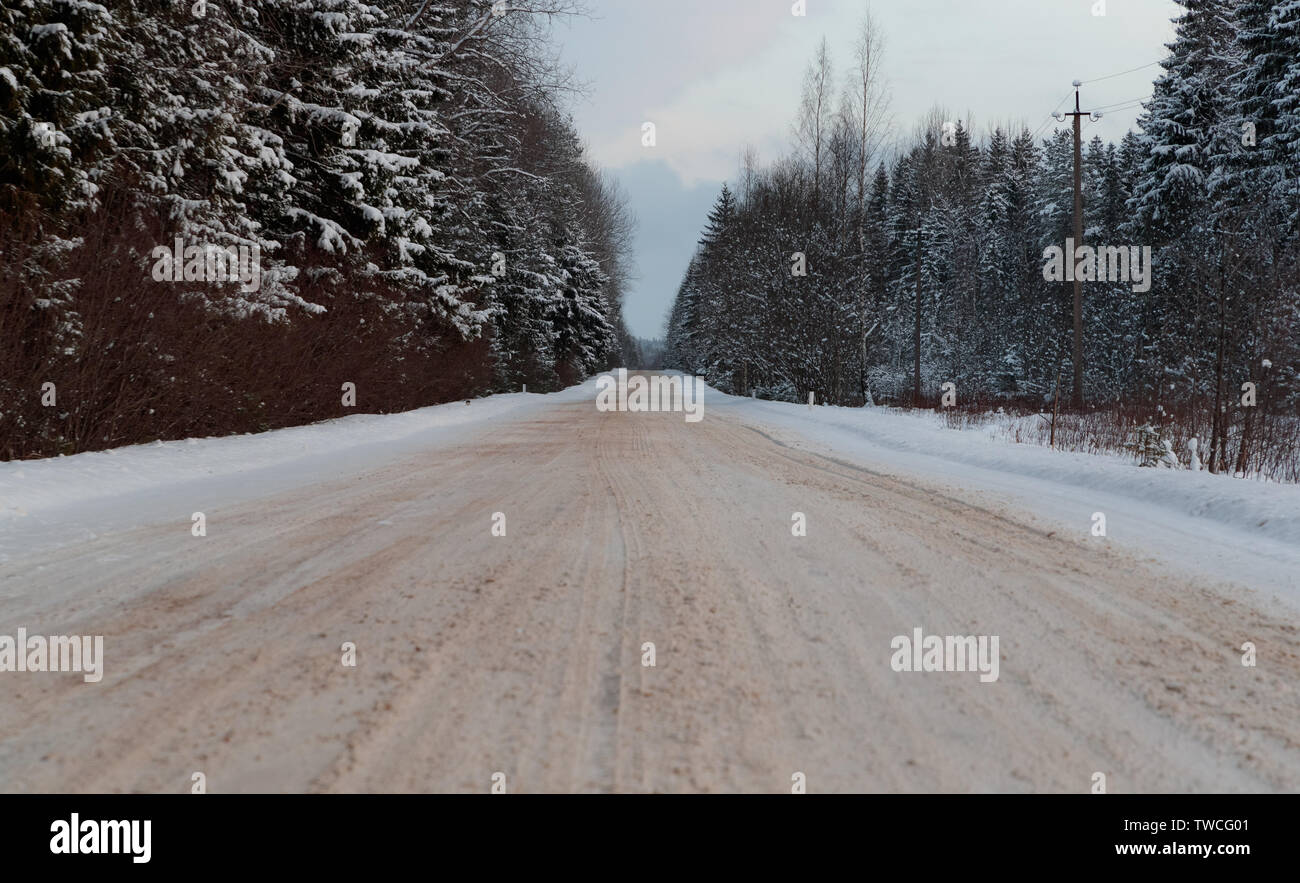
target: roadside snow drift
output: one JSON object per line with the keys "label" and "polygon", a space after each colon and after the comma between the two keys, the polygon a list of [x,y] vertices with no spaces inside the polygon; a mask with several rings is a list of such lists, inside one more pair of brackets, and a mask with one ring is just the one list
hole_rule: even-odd
{"label": "roadside snow drift", "polygon": [[[1048,519],[1062,531],[1101,542],[1115,542],[1178,567],[1258,588],[1267,588],[1300,603],[1300,486],[1239,479],[1202,472],[1138,467],[1131,459],[1113,455],[1075,453],[990,438],[978,430],[956,430],[937,423],[933,412],[907,413],[885,408],[847,408],[765,401],[726,395],[710,388],[706,400],[706,420],[709,409],[776,432],[787,443],[866,465],[893,475],[907,476],[943,486],[998,493],[1024,511]],[[1093,515],[1099,512],[1106,517],[1106,538],[1092,538]]]}
{"label": "roadside snow drift", "polygon": [[[706,387],[704,419],[735,419],[768,435],[777,443],[812,451],[949,492],[994,494],[1014,509],[1048,521],[1063,534],[1098,543],[1113,542],[1177,568],[1270,591],[1300,604],[1300,487],[1175,470],[1140,469],[1128,458],[1067,452],[991,438],[978,430],[954,430],[938,423],[934,413],[874,408],[845,408],[763,401],[730,396]],[[0,463],[0,559],[93,538],[99,533],[189,516],[196,498],[209,507],[368,470],[410,451],[436,451],[497,423],[534,418],[561,403],[595,400],[596,379],[553,394],[505,394],[389,415],[357,415],[254,435],[163,442],[44,460]],[[1097,512],[1105,516],[1106,537],[1091,535]]]}
{"label": "roadside snow drift", "polygon": [[159,521],[158,509],[174,498],[205,499],[208,505],[254,497],[375,466],[409,451],[435,447],[459,439],[464,431],[507,418],[524,418],[557,403],[586,397],[589,384],[550,394],[505,394],[444,404],[391,415],[361,414],[262,433],[153,443],[47,459],[0,463],[0,562],[20,551],[28,552],[88,538],[103,530],[124,528]]}

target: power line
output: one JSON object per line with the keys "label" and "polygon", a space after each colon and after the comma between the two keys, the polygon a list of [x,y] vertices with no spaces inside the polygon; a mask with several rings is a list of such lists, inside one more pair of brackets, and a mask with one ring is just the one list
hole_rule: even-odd
{"label": "power line", "polygon": [[1092,79],[1079,79],[1083,86],[1088,83],[1099,83],[1104,79],[1113,79],[1124,75],[1138,72],[1154,66],[1160,64],[1160,61],[1148,61],[1147,64],[1135,66],[1137,67],[1126,70],[1122,70],[1117,74],[1106,74],[1105,77],[1096,77]]}
{"label": "power line", "polygon": [[[1108,113],[1121,112],[1136,106],[1147,100],[1148,96],[1143,96],[1139,98],[1132,98],[1094,109]],[[1139,71],[1160,64],[1160,61],[1153,61],[1128,70],[1092,79],[1079,81],[1079,85],[1099,82]],[[1069,98],[1069,92],[1043,120],[1031,135],[1031,140],[1036,139],[1062,104]]]}
{"label": "power line", "polygon": [[1131,104],[1113,108],[1111,108],[1104,112],[1112,114],[1121,112],[1142,106],[1146,102],[1146,98]]}
{"label": "power line", "polygon": [[1135,102],[1139,103],[1144,102],[1150,97],[1144,95],[1122,100],[1109,104],[1096,107],[1095,110],[1106,111],[1117,108],[1121,105],[1127,105]]}
{"label": "power line", "polygon": [[[1139,106],[1151,96],[1138,96],[1098,107],[1093,110],[1108,113],[1121,112]],[[1079,81],[1081,85],[1110,79],[1141,70],[1160,64],[1158,60],[1125,71],[1089,80]],[[1036,139],[1040,133],[1044,130],[1055,113],[1070,96],[1068,92],[1048,114],[1031,135],[1031,140]]]}
{"label": "power line", "polygon": [[1053,109],[1044,119],[1037,128],[1031,135],[1031,141],[1035,139],[1053,117],[1056,111],[1067,101],[1071,94],[1067,92]]}

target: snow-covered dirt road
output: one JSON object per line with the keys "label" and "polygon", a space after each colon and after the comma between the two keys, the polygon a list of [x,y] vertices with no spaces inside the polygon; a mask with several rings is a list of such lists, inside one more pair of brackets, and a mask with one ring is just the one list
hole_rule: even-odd
{"label": "snow-covered dirt road", "polygon": [[[804,773],[808,791],[1089,791],[1099,771],[1111,791],[1300,791],[1300,658],[1294,610],[1279,599],[1173,573],[1117,546],[1063,534],[1022,509],[795,446],[789,429],[752,425],[742,409],[707,408],[702,423],[686,423],[678,413],[598,413],[588,394],[561,396],[378,460],[338,455],[328,474],[243,499],[173,491],[157,517],[114,528],[112,497],[94,503],[106,529],[27,554],[13,544],[0,569],[0,633],[104,635],[104,676],[97,684],[71,673],[0,672],[0,791],[189,791],[193,772],[204,773],[209,791],[488,791],[500,771],[508,791],[789,791],[794,773]],[[929,635],[999,635],[999,679],[988,684],[975,672],[895,672],[890,640],[919,628]],[[192,537],[189,511],[203,509],[208,535]],[[1256,645],[1258,665],[1242,666],[1242,643]],[[342,665],[344,642],[356,644],[356,666]],[[794,512],[805,514],[806,536],[792,535]],[[493,536],[494,513],[505,515],[505,536]],[[655,666],[642,665],[646,642],[654,643]]]}

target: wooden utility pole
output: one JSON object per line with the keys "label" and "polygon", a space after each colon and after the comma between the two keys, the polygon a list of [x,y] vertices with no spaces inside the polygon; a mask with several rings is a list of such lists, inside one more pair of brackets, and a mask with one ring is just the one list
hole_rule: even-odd
{"label": "wooden utility pole", "polygon": [[1227,456],[1226,443],[1226,409],[1223,403],[1224,391],[1224,360],[1226,328],[1224,261],[1221,254],[1218,265],[1219,276],[1218,297],[1218,334],[1215,373],[1216,384],[1212,425],[1211,452],[1208,467],[1210,473],[1218,474],[1226,463]]}
{"label": "wooden utility pole", "polygon": [[[1072,82],[1075,89],[1076,108],[1074,112],[1053,115],[1060,121],[1067,116],[1073,117],[1074,157],[1073,185],[1074,189],[1074,248],[1083,245],[1082,157],[1081,142],[1081,119],[1084,114],[1080,109],[1079,80]],[[1072,404],[1075,409],[1082,409],[1084,405],[1083,384],[1084,370],[1082,324],[1082,282],[1074,273],[1073,288],[1073,364],[1074,372]],[[1075,264],[1075,254],[1065,254],[1065,260]],[[1090,119],[1096,120],[1101,118],[1101,114],[1089,112]]]}
{"label": "wooden utility pole", "polygon": [[921,308],[922,304],[921,287],[921,239],[920,218],[918,214],[916,237],[915,292],[914,341],[914,374],[913,407],[919,407],[921,400]]}

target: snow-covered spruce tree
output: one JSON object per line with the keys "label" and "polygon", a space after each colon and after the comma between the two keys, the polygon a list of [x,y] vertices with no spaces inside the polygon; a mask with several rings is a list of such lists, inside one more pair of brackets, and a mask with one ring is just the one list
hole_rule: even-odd
{"label": "snow-covered spruce tree", "polygon": [[1213,382],[1214,350],[1204,344],[1211,333],[1207,325],[1226,296],[1222,241],[1216,234],[1210,187],[1215,168],[1215,155],[1221,151],[1225,122],[1234,118],[1229,84],[1236,69],[1235,31],[1230,5],[1222,0],[1180,0],[1185,12],[1175,23],[1176,31],[1152,97],[1139,121],[1139,144],[1143,157],[1128,204],[1132,216],[1125,228],[1128,241],[1153,247],[1153,277],[1151,291],[1133,298],[1143,315],[1141,375],[1143,393],[1161,402],[1206,394]]}
{"label": "snow-covered spruce tree", "polygon": [[1205,224],[1209,177],[1223,122],[1232,118],[1229,85],[1236,66],[1232,48],[1236,33],[1228,0],[1177,0],[1187,11],[1176,21],[1176,37],[1168,46],[1170,55],[1160,63],[1165,71],[1156,81],[1153,96],[1139,122],[1145,160],[1129,203],[1136,229],[1161,246]]}
{"label": "snow-covered spruce tree", "polygon": [[701,270],[696,280],[698,288],[696,294],[701,309],[702,371],[714,384],[728,392],[737,392],[733,385],[740,378],[731,376],[735,366],[735,341],[731,332],[731,323],[736,305],[736,281],[730,265],[735,245],[736,203],[730,190],[725,183],[707,218],[699,242]]}
{"label": "snow-covered spruce tree", "polygon": [[1155,95],[1140,123],[1145,157],[1129,205],[1134,209],[1133,236],[1156,246],[1154,285],[1145,298],[1146,386],[1158,399],[1209,401],[1211,427],[1207,466],[1213,472],[1227,467],[1229,439],[1240,437],[1238,458],[1245,456],[1247,433],[1238,433],[1233,424],[1250,425],[1249,416],[1233,405],[1236,386],[1258,368],[1275,301],[1293,299],[1294,286],[1279,277],[1279,268],[1295,264],[1289,242],[1285,150],[1279,150],[1287,72],[1293,59],[1285,57],[1286,4],[1227,3],[1222,0],[1187,0]]}
{"label": "snow-covered spruce tree", "polygon": [[988,348],[984,324],[976,316],[995,306],[983,296],[988,289],[983,274],[966,272],[964,268],[978,265],[986,232],[977,222],[984,170],[982,151],[972,140],[965,122],[957,119],[952,126],[950,144],[941,143],[942,171],[933,217],[937,248],[932,250],[932,265],[937,285],[936,319],[930,331],[930,355],[935,384],[951,380],[968,390],[988,388],[982,380],[983,354]]}
{"label": "snow-covered spruce tree", "polygon": [[293,183],[282,211],[267,221],[300,273],[301,287],[328,306],[338,298],[379,299],[388,315],[401,317],[410,332],[399,344],[420,349],[441,334],[477,335],[486,315],[474,305],[479,267],[464,256],[463,228],[452,189],[454,152],[448,146],[454,136],[443,120],[455,108],[448,70],[425,59],[447,45],[456,33],[432,10],[415,31],[406,31],[397,5],[324,0],[309,4],[274,0],[260,5],[259,33],[266,41],[279,40],[276,55],[259,90],[258,101],[268,126],[282,133],[286,153],[293,167]]}
{"label": "snow-covered spruce tree", "polygon": [[890,172],[891,185],[887,226],[889,241],[889,282],[887,286],[886,335],[890,343],[887,360],[880,373],[878,387],[888,400],[895,402],[910,400],[912,386],[911,371],[914,346],[915,297],[914,290],[924,244],[921,233],[921,223],[924,206],[924,177],[921,169],[923,153],[917,145],[911,150],[898,156]]}
{"label": "snow-covered spruce tree", "polygon": [[1154,425],[1150,422],[1144,424],[1135,430],[1134,440],[1130,446],[1138,460],[1138,465],[1142,467],[1180,469],[1181,465],[1173,449],[1172,442],[1166,438],[1162,424],[1157,420]]}
{"label": "snow-covered spruce tree", "polygon": [[105,69],[103,46],[111,37],[116,23],[101,5],[52,0],[0,5],[0,440],[0,458],[18,455],[24,442],[56,450],[61,445],[60,412],[41,406],[34,385],[49,381],[51,361],[77,349],[81,331],[75,304],[80,281],[62,272],[68,256],[83,243],[73,218],[96,206],[113,141],[102,109],[110,103],[111,87]]}
{"label": "snow-covered spruce tree", "polygon": [[492,343],[496,374],[494,382],[498,391],[517,391],[524,383],[537,393],[555,389],[559,382],[555,373],[554,332],[548,313],[553,274],[538,245],[542,242],[542,217],[535,209],[545,197],[539,182],[531,176],[488,196],[485,206],[496,251],[492,255],[492,283],[488,290],[492,311],[494,329]]}
{"label": "snow-covered spruce tree", "polygon": [[1210,184],[1216,197],[1232,209],[1253,208],[1260,223],[1270,226],[1285,224],[1292,235],[1300,231],[1300,204],[1297,199],[1300,175],[1300,3],[1274,0],[1243,0],[1236,6],[1234,22],[1238,34],[1234,59],[1239,66],[1229,83],[1235,111],[1224,120],[1214,159],[1216,168]]}
{"label": "snow-covered spruce tree", "polygon": [[58,215],[93,205],[111,137],[101,110],[110,102],[111,88],[105,68],[104,46],[113,36],[116,24],[105,8],[93,3],[75,3],[64,0],[33,0],[0,7],[0,141],[5,159],[0,166],[0,207],[12,219],[26,212],[44,227],[56,222],[45,234],[57,234]]}
{"label": "snow-covered spruce tree", "polygon": [[[54,0],[0,6],[0,207],[6,255],[0,270],[3,275],[6,319],[20,324],[3,329],[15,339],[25,334],[49,334],[39,345],[59,348],[73,346],[78,332],[74,301],[78,280],[62,278],[59,269],[69,252],[81,243],[73,217],[96,206],[114,145],[107,109],[112,93],[103,50],[112,39],[117,25],[102,5]],[[16,378],[18,366],[10,366],[4,377]]]}
{"label": "snow-covered spruce tree", "polygon": [[623,239],[620,197],[603,183],[587,163],[571,122],[552,107],[536,106],[519,113],[528,136],[519,143],[527,147],[513,156],[485,193],[487,229],[497,270],[490,278],[488,292],[493,313],[493,349],[499,355],[497,385],[505,390],[527,382],[540,391],[578,380],[619,360],[621,317],[620,281]]}
{"label": "snow-covered spruce tree", "polygon": [[572,384],[608,365],[610,354],[616,343],[615,328],[608,322],[600,293],[607,280],[598,263],[580,241],[568,238],[559,245],[555,264],[556,280],[549,303],[548,318],[553,328],[556,373],[562,385]]}
{"label": "snow-covered spruce tree", "polygon": [[[1071,373],[1071,356],[1072,286],[1057,282],[1048,282],[1038,285],[1045,307],[1038,316],[1026,316],[1028,363],[1033,374],[1033,386],[1047,398],[1058,394],[1063,400],[1068,398]],[[1049,246],[1064,247],[1067,239],[1073,238],[1073,140],[1069,130],[1061,127],[1043,140],[1040,167],[1036,176],[1035,198],[1038,236],[1037,255],[1041,269],[1043,250]]]}
{"label": "snow-covered spruce tree", "polygon": [[[1113,281],[1100,277],[1094,281],[1084,283],[1083,316],[1085,358],[1087,367],[1088,399],[1094,403],[1114,402],[1122,397],[1125,382],[1132,372],[1135,354],[1133,343],[1137,330],[1131,311],[1117,308],[1128,303],[1133,294],[1131,284],[1126,280]],[[1091,197],[1084,205],[1084,241],[1098,249],[1123,243],[1121,230],[1126,219],[1127,192],[1119,149],[1113,144],[1104,144],[1099,137],[1094,137],[1085,148],[1084,162],[1085,190]]]}
{"label": "snow-covered spruce tree", "polygon": [[[1009,315],[1008,298],[1016,289],[1018,264],[1014,242],[1008,234],[1012,222],[1014,182],[1010,173],[1010,146],[1006,133],[999,127],[993,131],[983,158],[982,178],[984,183],[976,211],[981,231],[976,259],[984,295],[974,309],[990,318]],[[972,342],[973,355],[978,361],[972,368],[972,379],[980,389],[993,390],[1004,385],[1014,389],[1015,379],[1004,376],[1008,345],[1005,322],[975,320],[972,326],[979,338]]]}
{"label": "snow-covered spruce tree", "polygon": [[[578,151],[550,149],[551,129],[530,130],[529,117],[554,114],[555,86],[539,57],[532,15],[565,12],[568,0],[531,0],[499,11],[483,0],[412,5],[394,0],[233,0],[217,3],[146,0],[107,7],[78,0],[33,0],[0,9],[0,138],[7,148],[0,175],[4,339],[0,416],[10,455],[59,445],[102,446],[164,433],[260,428],[337,413],[336,373],[363,381],[368,408],[408,407],[488,388],[496,378],[543,377],[553,386],[559,361],[573,379],[614,361],[629,338],[621,318],[627,220]],[[182,247],[242,245],[260,249],[261,285],[250,287],[190,276],[154,283],[152,249],[181,239]],[[32,412],[58,428],[47,438],[23,415],[39,379],[55,379],[73,410]],[[527,309],[504,311],[494,295],[493,255],[505,250],[509,272],[521,274]],[[130,390],[129,403],[105,393],[109,389]],[[112,351],[112,371],[95,370]]]}
{"label": "snow-covered spruce tree", "polygon": [[973,323],[984,329],[981,371],[975,387],[991,394],[1012,395],[1040,392],[1043,367],[1034,360],[1035,323],[1042,315],[1041,247],[1037,230],[1034,187],[1037,176],[1037,150],[1029,131],[1025,129],[1009,141],[998,129],[992,136],[987,154],[983,196],[978,210],[986,232],[978,263],[986,292]]}
{"label": "snow-covered spruce tree", "polygon": [[689,374],[701,374],[701,362],[695,345],[700,329],[698,317],[702,305],[699,299],[699,270],[700,258],[698,251],[690,260],[673,302],[667,322],[665,345],[665,361],[668,366],[677,368]]}
{"label": "snow-covered spruce tree", "polygon": [[[1295,352],[1294,335],[1278,334],[1278,321],[1300,308],[1297,273],[1300,262],[1300,72],[1300,2],[1245,0],[1236,6],[1237,43],[1232,57],[1237,66],[1230,83],[1235,111],[1223,124],[1210,183],[1216,234],[1221,243],[1222,291],[1215,299],[1217,325],[1214,374],[1216,401],[1236,402],[1230,393],[1241,380],[1259,378],[1264,360],[1289,365]],[[1236,471],[1243,472],[1256,434],[1255,409],[1216,408],[1206,465],[1213,471],[1229,469],[1227,439],[1237,438]],[[1293,371],[1269,372],[1270,404],[1293,407],[1300,393]]]}
{"label": "snow-covered spruce tree", "polygon": [[1282,170],[1271,193],[1291,206],[1290,231],[1293,236],[1300,236],[1300,0],[1283,0],[1274,5],[1269,23],[1270,56],[1290,59],[1277,78],[1273,93],[1272,104],[1276,112],[1276,121],[1272,132],[1268,133],[1263,143],[1272,159]]}
{"label": "snow-covered spruce tree", "polygon": [[886,304],[889,269],[888,207],[890,196],[890,181],[886,165],[882,162],[877,167],[864,209],[861,264],[863,268],[860,284],[863,299],[859,319],[859,330],[861,343],[860,390],[864,403],[872,403],[874,399],[869,369],[881,359],[884,336],[884,311]]}
{"label": "snow-covered spruce tree", "polygon": [[[1043,279],[1043,251],[1073,236],[1073,144],[1066,126],[1035,143],[1035,132],[994,133],[982,143],[940,109],[931,112],[894,156],[876,166],[874,194],[854,191],[855,147],[846,139],[844,120],[827,111],[821,75],[828,62],[820,49],[806,81],[796,153],[763,169],[745,159],[731,236],[716,236],[717,208],[680,288],[669,321],[669,364],[720,371],[719,384],[735,383],[735,364],[752,369],[749,385],[765,395],[801,400],[814,389],[822,400],[868,399],[861,376],[868,377],[873,399],[908,403],[919,385],[923,401],[940,381],[957,381],[963,404],[993,396],[1036,408],[1051,403],[1059,375],[1069,387],[1072,286]],[[1269,408],[1294,408],[1300,381],[1291,369],[1295,316],[1300,314],[1295,243],[1282,212],[1248,214],[1252,205],[1291,209],[1291,200],[1275,186],[1243,200],[1217,188],[1234,174],[1232,141],[1242,138],[1240,101],[1250,83],[1281,113],[1293,95],[1290,41],[1298,3],[1187,0],[1162,74],[1137,132],[1112,145],[1093,137],[1084,150],[1084,245],[1154,248],[1151,290],[1134,291],[1138,278],[1099,279],[1084,284],[1084,341],[1089,402],[1121,413],[1164,403],[1182,424],[1213,417],[1209,463],[1250,460],[1253,409],[1238,407],[1235,391],[1242,381],[1266,379]],[[1285,162],[1280,119],[1261,132],[1259,162]],[[792,277],[790,263],[796,250],[807,260],[807,277]],[[1299,180],[1282,165],[1264,169],[1274,182]],[[1261,36],[1249,38],[1245,12],[1252,6]],[[1256,57],[1272,59],[1253,80],[1246,73]]]}
{"label": "snow-covered spruce tree", "polygon": [[[264,224],[284,211],[295,178],[280,135],[265,126],[264,111],[258,100],[276,51],[257,36],[259,5],[238,0],[219,4],[190,4],[157,0],[123,5],[114,15],[117,26],[106,47],[108,75],[115,87],[110,114],[116,148],[111,176],[127,188],[116,210],[125,214],[122,220],[146,230],[157,246],[210,249],[258,249],[260,274],[256,287],[231,280],[194,279],[187,273],[176,290],[177,297],[194,298],[227,315],[283,319],[289,310],[320,311],[320,306],[304,301],[291,285],[296,271],[280,260],[280,245]],[[136,255],[143,284],[158,263],[149,253]]]}

